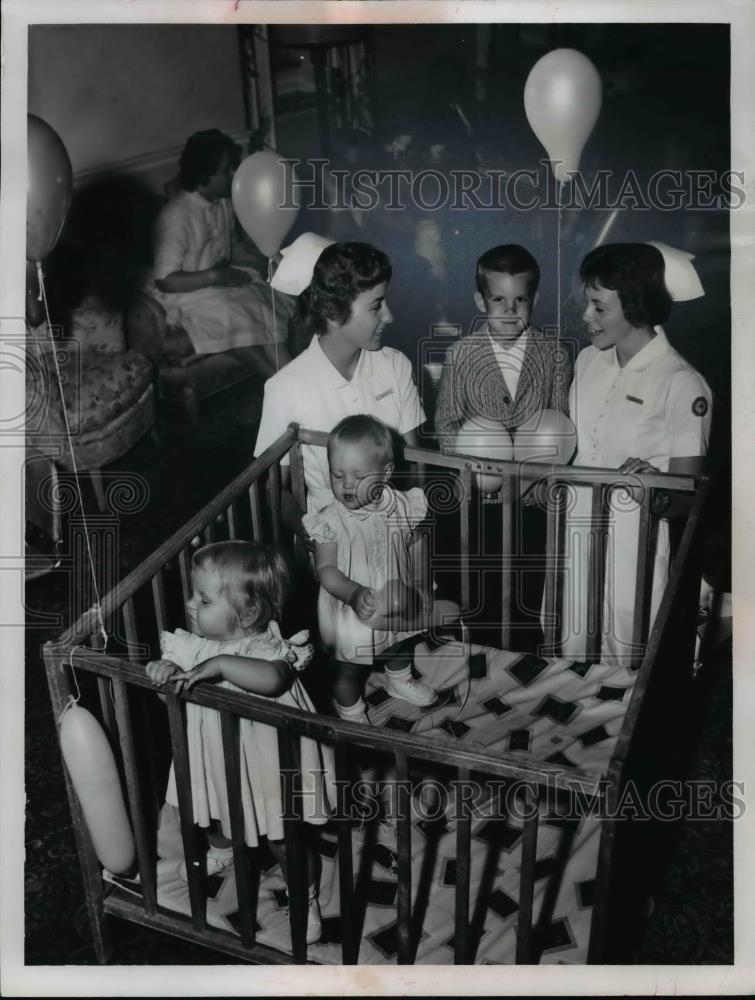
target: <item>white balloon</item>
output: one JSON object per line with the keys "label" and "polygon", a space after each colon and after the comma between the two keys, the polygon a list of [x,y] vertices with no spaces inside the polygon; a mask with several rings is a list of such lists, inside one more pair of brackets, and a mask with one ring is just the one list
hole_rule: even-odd
{"label": "white balloon", "polygon": [[570,173],[577,170],[584,146],[596,123],[602,103],[602,86],[600,77],[593,63],[578,50],[562,48],[551,51],[541,58],[530,71],[524,90],[524,105],[529,124],[544,147],[552,163],[552,169],[557,180],[566,182]]}
{"label": "white balloon", "polygon": [[576,448],[577,442],[576,428],[570,419],[560,411],[551,409],[543,409],[521,424],[514,435],[514,454],[516,461],[563,465],[569,462]]}
{"label": "white balloon", "polygon": [[[456,441],[456,452],[493,461],[511,461],[514,457],[514,446],[508,429],[500,422],[482,417],[474,417],[467,421],[459,430]],[[495,493],[501,488],[502,480],[500,476],[478,473],[475,478],[479,489],[485,493]]]}

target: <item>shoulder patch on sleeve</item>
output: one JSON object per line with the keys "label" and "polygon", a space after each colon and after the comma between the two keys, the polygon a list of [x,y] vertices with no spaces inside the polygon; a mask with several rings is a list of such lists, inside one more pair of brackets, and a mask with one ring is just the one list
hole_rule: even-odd
{"label": "shoulder patch on sleeve", "polygon": [[699,396],[692,402],[692,412],[697,416],[704,417],[708,410],[708,402],[704,396]]}

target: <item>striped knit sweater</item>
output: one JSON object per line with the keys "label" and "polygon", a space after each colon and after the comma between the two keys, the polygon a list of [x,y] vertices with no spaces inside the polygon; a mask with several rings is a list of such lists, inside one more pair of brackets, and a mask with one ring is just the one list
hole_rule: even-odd
{"label": "striped knit sweater", "polygon": [[568,346],[530,326],[527,343],[515,396],[513,400],[486,331],[472,334],[454,344],[448,351],[443,368],[435,416],[435,426],[443,452],[454,452],[457,433],[464,422],[477,415],[502,422],[512,433],[538,409],[549,408],[568,413],[568,396],[572,374],[572,366]]}

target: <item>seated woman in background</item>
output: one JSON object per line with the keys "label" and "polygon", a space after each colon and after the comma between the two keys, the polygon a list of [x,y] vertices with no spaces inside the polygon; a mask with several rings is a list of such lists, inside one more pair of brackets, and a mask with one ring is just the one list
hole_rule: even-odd
{"label": "seated woman in background", "polygon": [[[168,324],[181,326],[187,333],[195,354],[210,354],[241,348],[255,348],[252,361],[261,374],[268,376],[291,360],[285,344],[287,325],[284,308],[274,322],[270,287],[251,269],[231,265],[234,218],[230,197],[231,180],[239,160],[239,147],[217,128],[192,135],[187,141],[180,159],[180,178],[183,191],[169,201],[157,218],[154,237],[154,294],[166,309]],[[234,256],[238,257],[238,248],[234,247]]]}

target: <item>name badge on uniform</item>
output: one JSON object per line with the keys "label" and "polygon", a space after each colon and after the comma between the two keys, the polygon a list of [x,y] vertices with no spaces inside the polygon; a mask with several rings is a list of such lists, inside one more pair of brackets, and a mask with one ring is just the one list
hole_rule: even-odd
{"label": "name badge on uniform", "polygon": [[644,400],[632,395],[627,394],[625,398],[630,401],[636,403],[640,405],[644,405]]}
{"label": "name badge on uniform", "polygon": [[375,397],[376,401],[380,401],[382,399],[388,396],[394,392],[394,388],[389,388]]}

